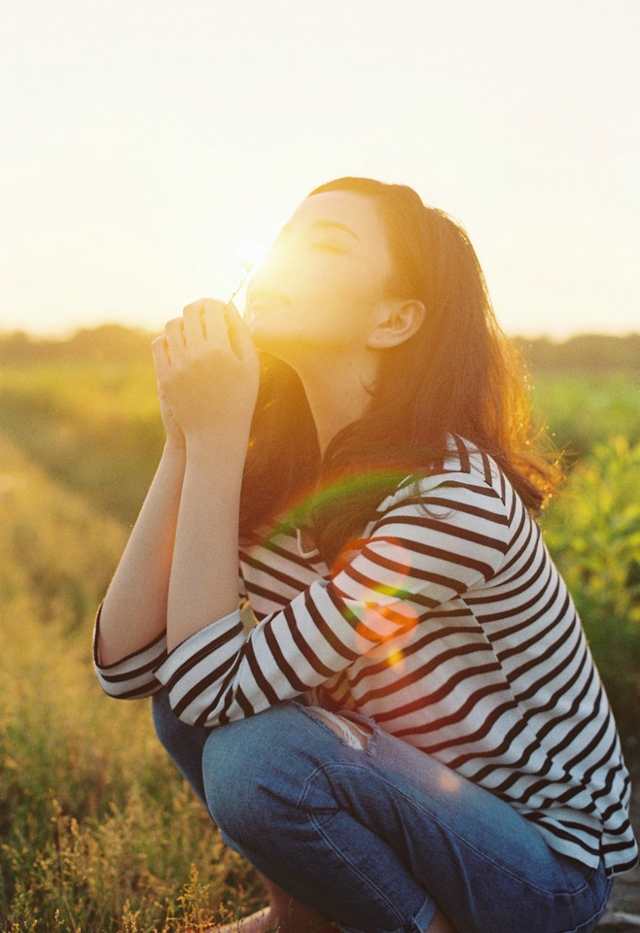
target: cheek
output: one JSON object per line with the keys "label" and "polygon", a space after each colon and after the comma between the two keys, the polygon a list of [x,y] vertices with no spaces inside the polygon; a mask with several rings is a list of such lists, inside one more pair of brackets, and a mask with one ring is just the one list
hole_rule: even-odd
{"label": "cheek", "polygon": [[371,282],[360,278],[347,271],[343,272],[320,267],[310,270],[292,283],[291,294],[296,304],[328,319],[341,318],[346,314],[350,319],[368,315],[372,307],[379,299],[379,290],[372,286]]}
{"label": "cheek", "polygon": [[381,282],[373,269],[364,270],[332,257],[307,253],[303,255],[279,249],[268,258],[256,275],[256,284],[281,296],[282,300],[267,301],[257,304],[255,314],[249,314],[249,324],[256,343],[262,349],[267,349],[266,342],[269,338],[302,341],[343,346],[366,341],[373,317],[373,311],[378,305],[381,295]]}

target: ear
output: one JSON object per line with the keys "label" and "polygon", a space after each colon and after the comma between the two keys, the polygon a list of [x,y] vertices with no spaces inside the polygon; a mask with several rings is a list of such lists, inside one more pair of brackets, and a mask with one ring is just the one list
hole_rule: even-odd
{"label": "ear", "polygon": [[381,306],[381,314],[375,328],[369,337],[368,346],[374,349],[386,349],[400,345],[415,335],[422,325],[425,317],[425,308],[421,301],[414,300],[384,302]]}

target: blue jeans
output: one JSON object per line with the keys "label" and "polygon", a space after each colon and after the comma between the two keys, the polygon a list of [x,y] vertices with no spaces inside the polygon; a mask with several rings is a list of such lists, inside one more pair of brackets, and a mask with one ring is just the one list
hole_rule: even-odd
{"label": "blue jeans", "polygon": [[365,733],[364,747],[354,747],[302,704],[291,702],[211,731],[185,725],[174,716],[164,691],[154,697],[154,721],[160,739],[221,830],[226,842],[293,898],[353,933],[420,933],[428,928],[439,904],[460,933],[589,933],[603,911],[611,888],[602,866],[594,870],[550,850],[536,828],[506,803],[357,714],[345,713]]}

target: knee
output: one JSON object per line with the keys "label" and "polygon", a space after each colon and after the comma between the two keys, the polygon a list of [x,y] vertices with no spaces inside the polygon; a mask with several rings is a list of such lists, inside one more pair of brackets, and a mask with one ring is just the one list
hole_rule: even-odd
{"label": "knee", "polygon": [[153,696],[152,705],[152,715],[155,731],[161,743],[181,773],[201,800],[206,806],[202,775],[202,753],[204,745],[209,734],[208,730],[187,725],[180,721],[171,707],[166,691],[163,690]]}
{"label": "knee", "polygon": [[265,783],[261,776],[260,760],[267,752],[263,745],[261,731],[255,728],[256,717],[215,728],[208,739],[203,752],[202,767],[207,806],[215,822],[226,835],[239,841],[239,835],[243,829],[257,825],[261,814],[260,800]]}
{"label": "knee", "polygon": [[175,715],[169,701],[168,694],[164,689],[152,696],[152,718],[155,731],[160,742],[171,757],[175,758],[180,751],[182,745],[183,733],[186,728]]}
{"label": "knee", "polygon": [[165,690],[161,690],[160,692],[153,695],[151,699],[151,717],[153,720],[153,726],[162,746],[168,751],[174,745],[175,727],[175,716],[170,704],[169,699]]}
{"label": "knee", "polygon": [[203,752],[202,765],[207,805],[213,818],[227,839],[238,844],[252,847],[259,844],[261,839],[269,836],[269,828],[282,821],[283,815],[291,806],[290,800],[295,796],[295,779],[298,768],[291,754],[281,755],[283,735],[287,730],[288,713],[285,708],[272,708],[255,716],[214,729],[209,736]]}
{"label": "knee", "polygon": [[171,721],[173,715],[166,692],[163,690],[152,696],[152,718],[154,727],[156,734],[162,745],[166,748],[168,744],[171,744],[171,734],[173,730],[173,725]]}

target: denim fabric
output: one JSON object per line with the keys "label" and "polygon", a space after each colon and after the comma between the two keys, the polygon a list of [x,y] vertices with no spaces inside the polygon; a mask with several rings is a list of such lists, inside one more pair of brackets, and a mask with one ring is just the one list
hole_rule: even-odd
{"label": "denim fabric", "polygon": [[184,725],[174,715],[163,692],[154,697],[154,719],[160,739],[214,819],[228,844],[294,898],[353,933],[418,933],[428,928],[439,903],[460,933],[589,933],[601,915],[611,888],[602,867],[593,870],[551,851],[535,828],[506,803],[355,713],[343,714],[366,734],[365,748],[354,747],[306,707],[293,701],[212,731]]}

